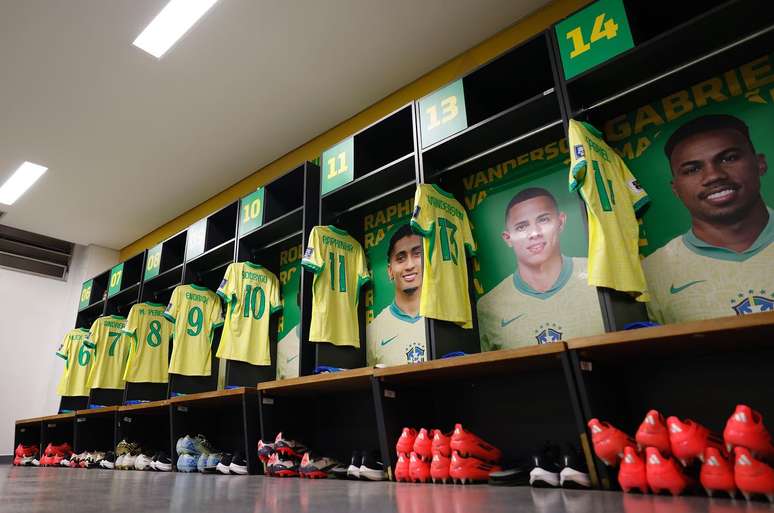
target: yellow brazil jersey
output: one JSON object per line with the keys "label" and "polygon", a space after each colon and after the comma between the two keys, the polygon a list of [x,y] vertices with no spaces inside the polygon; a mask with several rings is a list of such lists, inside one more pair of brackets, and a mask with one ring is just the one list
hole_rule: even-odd
{"label": "yellow brazil jersey", "polygon": [[300,348],[300,325],[297,325],[287,333],[277,344],[277,353],[276,376],[278,380],[299,377],[299,362],[298,360]]}
{"label": "yellow brazil jersey", "polygon": [[579,190],[587,208],[589,228],[589,241],[588,258],[589,284],[630,293],[639,301],[649,301],[648,293],[639,255],[639,225],[636,216],[649,201],[648,196],[617,153],[609,147],[603,139],[602,133],[588,123],[569,120],[569,143],[571,150],[571,168],[569,178],[569,191]]}
{"label": "yellow brazil jersey", "polygon": [[86,345],[94,350],[94,363],[91,369],[88,382],[90,388],[111,389],[123,389],[125,385],[123,378],[131,341],[122,333],[126,323],[126,318],[115,315],[99,317],[90,328]]}
{"label": "yellow brazil jersey", "polygon": [[316,226],[312,230],[302,261],[302,265],[316,274],[313,283],[313,299],[312,316],[309,339],[314,342],[329,342],[333,344],[360,347],[359,326],[357,307],[361,287],[370,280],[364,253],[361,244],[345,231],[332,226]]}
{"label": "yellow brazil jersey", "polygon": [[227,313],[218,351],[216,357],[241,361],[256,365],[270,365],[269,332],[270,316],[282,308],[279,293],[280,284],[276,276],[264,267],[248,262],[240,262],[229,265],[217,293],[225,301]]}
{"label": "yellow brazil jersey", "polygon": [[165,309],[164,305],[148,302],[133,305],[130,311],[123,331],[131,339],[130,352],[125,371],[124,379],[130,382],[168,383],[169,342],[172,332],[172,325],[163,315]]}
{"label": "yellow brazil jersey", "polygon": [[376,316],[367,327],[367,362],[370,367],[379,364],[390,366],[423,362],[427,360],[427,351],[425,325],[424,319],[419,316],[414,317],[404,312],[393,302]]}
{"label": "yellow brazil jersey", "polygon": [[707,319],[711,318],[774,311],[774,211],[769,210],[769,220],[766,227],[751,247],[741,253],[710,245],[698,239],[692,231],[674,239],[644,259],[643,265],[651,294],[651,300],[647,306],[650,317],[655,321],[663,324]]}
{"label": "yellow brazil jersey", "polygon": [[481,346],[482,351],[514,348],[552,342],[565,341],[571,338],[596,335],[605,332],[596,288],[587,284],[587,260],[583,258],[574,258],[563,256],[563,265],[559,276],[551,288],[539,293],[522,280],[518,271],[509,276],[478,300],[477,308]]}
{"label": "yellow brazil jersey", "polygon": [[472,315],[468,289],[468,276],[465,250],[473,257],[477,248],[472,235],[470,222],[464,207],[450,194],[434,184],[423,184],[418,186],[415,196],[415,208],[411,221],[411,228],[423,236],[423,249],[424,273],[419,312],[421,316],[454,322],[465,328],[472,328]]}
{"label": "yellow brazil jersey", "polygon": [[211,347],[215,329],[223,325],[223,318],[220,298],[213,292],[205,287],[190,284],[176,287],[173,292],[169,303],[163,315],[174,324],[173,333],[174,342],[169,367],[170,373],[192,376],[211,376]]}
{"label": "yellow brazil jersey", "polygon": [[87,384],[89,373],[93,360],[93,350],[84,344],[90,331],[83,328],[77,328],[67,332],[55,355],[65,360],[65,366],[57,388],[57,394],[61,396],[89,396],[89,390]]}

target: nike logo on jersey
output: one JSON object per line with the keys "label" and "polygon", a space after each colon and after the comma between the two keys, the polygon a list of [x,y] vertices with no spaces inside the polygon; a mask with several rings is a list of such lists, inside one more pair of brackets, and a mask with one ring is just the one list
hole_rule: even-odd
{"label": "nike logo on jersey", "polygon": [[526,314],[521,314],[509,320],[501,319],[501,327],[504,328],[513,322],[524,316]]}
{"label": "nike logo on jersey", "polygon": [[296,355],[291,357],[290,357],[286,359],[286,363],[289,363],[298,357],[298,355]]}
{"label": "nike logo on jersey", "polygon": [[397,335],[393,337],[385,340],[382,340],[380,343],[381,346],[385,346],[388,344],[397,337]]}
{"label": "nike logo on jersey", "polygon": [[673,283],[670,288],[670,293],[672,294],[676,294],[687,288],[697,284],[705,282],[707,280],[695,280],[697,281],[692,281],[684,285],[677,287],[675,287]]}

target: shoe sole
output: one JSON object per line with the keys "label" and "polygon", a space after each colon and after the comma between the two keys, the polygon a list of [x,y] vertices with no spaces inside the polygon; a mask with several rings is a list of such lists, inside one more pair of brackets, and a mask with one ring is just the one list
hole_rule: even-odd
{"label": "shoe sole", "polygon": [[246,475],[248,474],[248,470],[246,466],[235,465],[232,463],[229,467],[230,470],[232,474],[242,475]]}
{"label": "shoe sole", "polygon": [[218,472],[225,475],[229,475],[231,474],[230,467],[222,464],[218,464],[216,468],[217,472]]}
{"label": "shoe sole", "polygon": [[560,478],[559,473],[551,472],[538,467],[531,470],[529,484],[531,486],[539,488],[544,487],[550,487],[554,488],[560,486]]}
{"label": "shoe sole", "polygon": [[588,474],[566,467],[560,473],[560,484],[563,488],[580,489],[590,488],[591,486],[590,478]]}
{"label": "shoe sole", "polygon": [[378,481],[382,481],[386,479],[386,475],[385,471],[381,470],[370,469],[365,467],[361,467],[358,474],[360,480]]}
{"label": "shoe sole", "polygon": [[156,462],[155,466],[155,470],[163,472],[168,472],[172,471],[172,464],[170,463],[166,464],[158,462]]}
{"label": "shoe sole", "polygon": [[346,475],[347,479],[351,479],[358,480],[360,477],[360,467],[355,467],[354,465],[350,465],[347,470],[347,471]]}

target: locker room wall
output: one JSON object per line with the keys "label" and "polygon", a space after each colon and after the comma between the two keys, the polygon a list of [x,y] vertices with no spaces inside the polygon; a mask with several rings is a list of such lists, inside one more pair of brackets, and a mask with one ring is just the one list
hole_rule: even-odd
{"label": "locker room wall", "polygon": [[64,334],[74,326],[82,283],[89,278],[118,263],[118,251],[92,245],[75,247],[67,280],[63,281],[0,268],[0,353],[4,361],[4,372],[0,373],[0,410],[2,417],[0,424],[0,456],[13,454],[14,419],[34,417],[46,414],[56,414],[59,403],[56,388],[63,369],[63,361],[54,354]]}

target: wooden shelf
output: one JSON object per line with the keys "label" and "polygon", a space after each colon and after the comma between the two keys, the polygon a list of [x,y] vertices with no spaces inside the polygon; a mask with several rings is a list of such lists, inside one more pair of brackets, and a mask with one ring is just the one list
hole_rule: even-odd
{"label": "wooden shelf", "polygon": [[359,389],[364,389],[370,386],[370,379],[374,374],[374,369],[367,367],[355,369],[300,377],[259,383],[257,389],[269,396],[312,395],[321,393],[345,391]]}
{"label": "wooden shelf", "polygon": [[60,421],[65,420],[74,419],[76,413],[72,412],[70,413],[64,413],[60,414],[41,417],[39,419],[40,422],[45,422]]}
{"label": "wooden shelf", "polygon": [[143,403],[128,405],[120,406],[118,409],[119,413],[130,412],[142,413],[165,409],[170,405],[170,400],[161,400],[159,401],[155,401]]}
{"label": "wooden shelf", "polygon": [[445,359],[433,360],[427,362],[382,368],[377,368],[374,372],[375,377],[389,383],[415,383],[448,379],[458,380],[541,369],[559,365],[556,361],[558,355],[566,350],[566,345],[562,342],[480,353]]}
{"label": "wooden shelf", "polygon": [[104,406],[106,407],[88,409],[76,410],[75,415],[79,417],[84,416],[90,416],[104,414],[112,414],[118,411],[119,406]]}
{"label": "wooden shelf", "polygon": [[39,423],[42,421],[43,417],[34,417],[36,418],[18,419],[15,421],[15,425],[27,425]]}
{"label": "wooden shelf", "polygon": [[246,395],[256,394],[257,390],[253,388],[243,387],[233,389],[219,390],[180,396],[174,397],[168,400],[170,405],[176,406],[180,406],[188,404],[194,405],[221,404],[234,401],[239,400]]}
{"label": "wooden shelf", "polygon": [[717,352],[731,352],[754,349],[774,348],[774,311],[747,315],[720,318],[610,333],[598,336],[574,339],[567,342],[568,349],[579,351],[582,358],[615,360],[624,357],[636,357],[645,356],[668,357],[682,353],[703,354]]}

